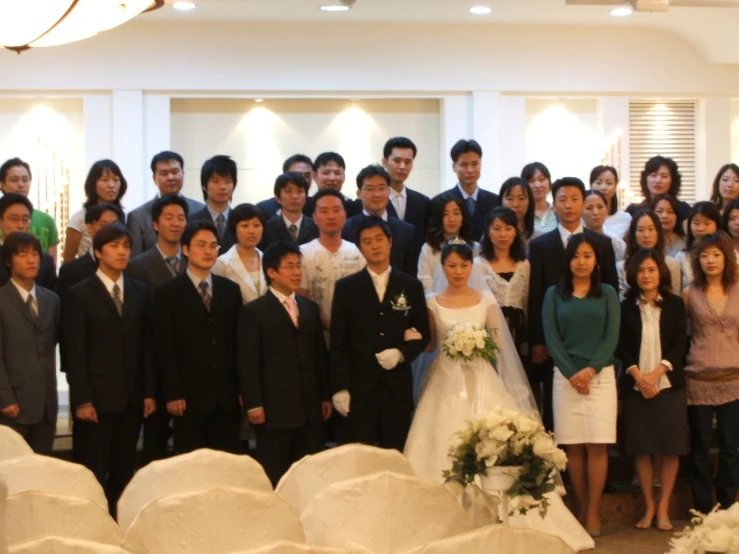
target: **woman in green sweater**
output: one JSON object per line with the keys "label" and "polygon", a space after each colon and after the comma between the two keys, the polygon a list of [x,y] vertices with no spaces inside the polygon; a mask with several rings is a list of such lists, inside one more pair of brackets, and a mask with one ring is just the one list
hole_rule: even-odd
{"label": "woman in green sweater", "polygon": [[616,442],[617,412],[617,389],[613,363],[619,336],[620,320],[620,306],[616,290],[609,285],[601,283],[599,263],[596,244],[585,234],[571,235],[566,251],[566,262],[561,283],[548,289],[544,298],[543,323],[546,343],[555,363],[553,395],[554,427],[556,440],[566,447],[570,477],[579,505],[579,519],[591,535],[595,537],[600,535],[600,502],[606,479],[608,466],[607,445]]}

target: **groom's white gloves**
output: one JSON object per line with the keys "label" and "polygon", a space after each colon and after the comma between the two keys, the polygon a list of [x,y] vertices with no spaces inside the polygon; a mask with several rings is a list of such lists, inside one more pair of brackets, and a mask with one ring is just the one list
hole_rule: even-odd
{"label": "groom's white gloves", "polygon": [[394,348],[392,349],[388,349],[376,354],[376,358],[381,367],[386,370],[392,370],[400,363],[404,361],[404,357],[402,353],[399,349]]}
{"label": "groom's white gloves", "polygon": [[343,417],[347,417],[350,411],[350,402],[351,398],[348,390],[342,390],[335,393],[332,398],[332,402],[334,407]]}

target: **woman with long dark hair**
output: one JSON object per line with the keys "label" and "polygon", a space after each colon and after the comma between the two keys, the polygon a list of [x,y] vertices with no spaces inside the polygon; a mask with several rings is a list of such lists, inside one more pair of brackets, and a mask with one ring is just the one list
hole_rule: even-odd
{"label": "woman with long dark hair", "polygon": [[[582,217],[583,223],[586,228],[598,233],[606,235],[611,238],[612,244],[617,262],[624,259],[626,249],[626,245],[623,239],[618,236],[606,233],[604,226],[607,219],[607,198],[601,191],[592,189],[587,191],[584,196],[585,200],[585,207]],[[631,216],[629,216],[629,223],[631,220]]]}
{"label": "woman with long dark hair", "polygon": [[520,232],[522,239],[526,244],[535,234],[535,201],[532,189],[526,181],[517,177],[513,177],[506,180],[501,186],[499,194],[502,206],[509,208],[514,212],[517,218],[517,226]]}
{"label": "woman with long dark hair", "polygon": [[723,220],[724,229],[728,232],[732,240],[737,257],[737,263],[739,263],[739,199],[735,199],[728,203],[724,211]]}
{"label": "woman with long dark hair", "polygon": [[680,214],[680,205],[678,200],[669,194],[659,194],[651,198],[649,205],[649,210],[653,211],[659,218],[663,231],[665,243],[665,256],[672,258],[676,258],[680,251],[684,249],[686,245],[684,221]]}
{"label": "woman with long dark hair", "polygon": [[644,169],[641,173],[640,182],[643,200],[640,204],[631,203],[625,210],[632,215],[639,209],[648,207],[653,197],[659,194],[669,194],[678,200],[679,210],[681,218],[687,218],[690,211],[690,204],[679,200],[679,195],[682,178],[677,164],[673,159],[662,156],[656,156],[647,160]]}
{"label": "woman with long dark hair", "polygon": [[521,178],[529,183],[533,193],[535,206],[534,226],[537,234],[543,234],[553,230],[557,227],[558,221],[553,208],[548,201],[548,196],[552,187],[551,175],[547,167],[542,162],[532,162],[523,167],[521,174]]}
{"label": "woman with long dark hair", "polygon": [[601,192],[604,196],[606,201],[607,213],[602,232],[612,237],[623,239],[627,232],[631,219],[631,214],[619,209],[618,188],[619,178],[617,170],[613,166],[605,165],[599,165],[592,169],[590,176],[590,189]]}
{"label": "woman with long dark hair", "polygon": [[739,165],[733,163],[729,163],[722,166],[719,170],[714,180],[712,188],[711,201],[716,204],[722,215],[728,203],[739,198]]}
{"label": "woman with long dark hair", "polygon": [[693,265],[691,261],[691,251],[696,242],[706,236],[722,230],[722,225],[721,216],[718,207],[714,204],[708,201],[702,201],[696,203],[690,212],[687,221],[687,237],[685,249],[680,252],[676,258],[680,265],[682,276],[682,288],[687,287],[693,280]]}

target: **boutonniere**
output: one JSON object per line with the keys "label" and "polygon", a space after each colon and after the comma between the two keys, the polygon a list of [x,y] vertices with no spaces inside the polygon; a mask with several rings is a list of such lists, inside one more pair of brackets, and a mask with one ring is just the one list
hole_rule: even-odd
{"label": "boutonniere", "polygon": [[391,306],[393,310],[397,311],[401,311],[405,312],[404,315],[408,315],[408,313],[411,309],[411,307],[407,300],[404,290],[394,298],[391,302]]}

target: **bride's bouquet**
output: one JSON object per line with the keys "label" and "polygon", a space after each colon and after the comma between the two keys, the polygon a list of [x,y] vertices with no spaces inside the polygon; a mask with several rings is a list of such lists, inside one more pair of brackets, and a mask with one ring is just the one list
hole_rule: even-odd
{"label": "bride's bouquet", "polygon": [[468,322],[468,323],[456,323],[450,330],[443,345],[443,351],[450,358],[454,360],[460,359],[469,361],[476,357],[479,357],[487,360],[494,361],[500,348],[490,336],[484,327]]}
{"label": "bride's bouquet", "polygon": [[693,511],[694,517],[691,522],[692,527],[688,527],[671,540],[672,549],[669,554],[720,553],[739,553],[739,503],[735,503],[728,510],[720,510],[716,508],[706,515]]}
{"label": "bride's bouquet", "polygon": [[564,470],[567,463],[566,453],[557,447],[552,434],[546,431],[538,417],[499,407],[468,421],[466,428],[456,433],[448,455],[452,462],[452,468],[442,473],[446,481],[457,481],[466,486],[474,481],[478,474],[484,480],[498,468],[508,468],[512,483],[507,493],[510,500],[511,511],[524,514],[531,509],[538,508],[541,516],[545,517],[549,502],[544,495],[556,489],[552,477],[555,469]]}

